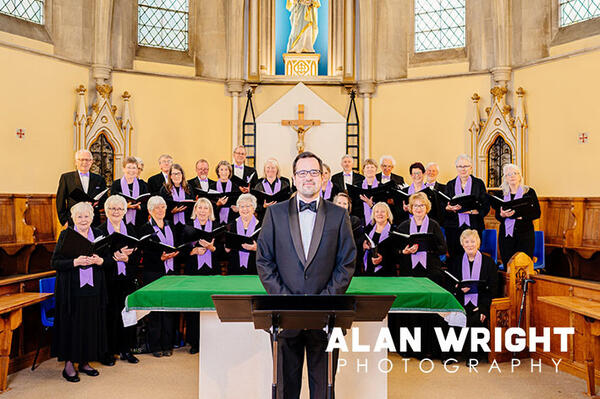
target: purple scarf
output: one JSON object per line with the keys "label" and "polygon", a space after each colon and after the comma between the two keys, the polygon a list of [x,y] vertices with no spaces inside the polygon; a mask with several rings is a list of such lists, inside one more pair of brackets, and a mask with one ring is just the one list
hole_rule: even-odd
{"label": "purple scarf", "polygon": [[417,192],[419,192],[426,188],[428,186],[424,185],[423,184],[423,188],[419,191],[416,191],[414,184],[413,182],[409,187],[408,190],[408,194],[411,195]]}
{"label": "purple scarf", "polygon": [[[227,223],[228,218],[230,210],[230,206],[222,206],[219,212],[219,220],[221,224]],[[216,185],[217,191],[220,193],[224,193],[231,192],[232,188],[232,184],[230,180],[227,180],[227,182],[225,186],[225,190],[223,190],[222,186],[222,182],[219,180]]]}
{"label": "purple scarf", "polygon": [[[79,273],[80,289],[87,284],[91,287],[95,286],[94,285],[93,276],[93,269],[91,266],[84,269],[79,266]],[[93,242],[95,238],[93,234],[91,226],[88,231],[87,238],[89,241]],[[78,231],[75,225],[73,230]]]}
{"label": "purple scarf", "polygon": [[[125,177],[121,177],[120,182],[122,193],[130,197],[137,198],[140,194],[138,178],[134,178],[133,185],[133,191],[131,194]],[[125,219],[127,223],[135,224],[136,213],[136,209],[127,209]]]}
{"label": "purple scarf", "polygon": [[[366,202],[363,202],[363,209],[365,221],[365,225],[370,223],[371,216],[372,212],[372,210]],[[362,183],[362,188],[367,190],[368,186],[367,179],[365,178]],[[375,178],[371,187],[372,188],[374,188],[378,187],[378,182],[376,178]]]}
{"label": "purple scarf", "polygon": [[[515,219],[511,218],[506,218],[505,221],[505,237],[509,236],[513,237],[515,224]],[[521,184],[518,188],[514,198],[515,200],[523,197],[523,187]],[[505,201],[509,201],[511,200],[510,196],[510,192],[503,196]]]}
{"label": "purple scarf", "polygon": [[[166,231],[164,235],[158,226],[153,226],[156,233],[159,238],[161,243],[169,245],[174,246],[174,241],[173,234],[169,226],[165,224],[164,230]],[[165,274],[168,274],[169,270],[174,272],[174,260],[175,259],[171,258],[164,261],[165,270]]]}
{"label": "purple scarf", "polygon": [[265,178],[262,183],[264,190],[265,193],[269,195],[273,195],[281,190],[281,180],[278,178],[276,179],[274,191],[271,187],[271,186],[266,178]]}
{"label": "purple scarf", "polygon": [[[198,270],[205,264],[212,269],[212,256],[211,252],[207,249],[203,255],[197,255]],[[209,218],[206,223],[203,229],[197,217],[194,221],[194,226],[195,228],[203,230],[207,232],[212,232],[212,222]]]}
{"label": "purple scarf", "polygon": [[[248,225],[247,231],[244,231],[243,221],[241,217],[238,217],[236,221],[237,234],[248,237],[252,235],[258,222],[255,216],[253,216]],[[248,265],[249,257],[250,252],[243,250],[239,251],[239,257],[240,267],[243,267],[247,269]]]}
{"label": "purple scarf", "polygon": [[[455,196],[468,195],[472,194],[471,193],[472,182],[472,178],[470,175],[465,185],[464,191],[462,190],[460,177],[455,178]],[[458,216],[459,222],[459,228],[464,224],[470,227],[470,214],[458,212]]]}
{"label": "purple scarf", "polygon": [[[386,239],[388,238],[391,227],[390,223],[387,223],[380,234],[380,236],[377,244],[381,243],[382,242]],[[367,269],[368,257],[368,251],[365,251],[365,253],[363,259],[364,271],[368,270]],[[372,239],[375,233],[376,227],[375,225],[369,234],[369,237]],[[374,269],[374,273],[375,273],[380,270],[383,266],[381,265],[377,265]]]}
{"label": "purple scarf", "polygon": [[[185,192],[182,186],[180,186],[178,190],[174,185],[171,189],[171,191],[172,197],[174,201],[181,201],[185,200]],[[174,224],[179,224],[177,223],[185,224],[185,212],[183,211],[181,212],[175,213],[173,216],[174,220]]]}
{"label": "purple scarf", "polygon": [[[126,276],[126,267],[125,263],[121,261],[117,261],[117,275],[121,275]],[[127,230],[124,222],[121,219],[120,223],[120,227],[119,229],[121,234],[127,234]],[[107,220],[107,230],[109,234],[110,235],[114,233],[114,228],[111,222]]]}
{"label": "purple scarf", "polygon": [[326,185],[323,193],[323,190],[320,191],[320,196],[325,199],[330,199],[333,185],[331,181],[329,179]]}
{"label": "purple scarf", "polygon": [[[419,251],[414,254],[411,254],[412,269],[414,269],[419,262],[425,268],[427,268],[427,251]],[[409,231],[411,235],[419,232],[414,216],[410,222],[410,229]],[[423,220],[420,231],[426,234],[428,229],[429,223],[429,219],[427,214]]]}
{"label": "purple scarf", "polygon": [[[480,276],[482,261],[482,255],[478,250],[473,261],[473,267],[471,271],[468,257],[466,253],[463,255],[462,264],[462,281],[467,280],[479,280]],[[476,308],[478,305],[478,293],[466,293],[464,296],[464,303],[465,307],[470,301]]]}

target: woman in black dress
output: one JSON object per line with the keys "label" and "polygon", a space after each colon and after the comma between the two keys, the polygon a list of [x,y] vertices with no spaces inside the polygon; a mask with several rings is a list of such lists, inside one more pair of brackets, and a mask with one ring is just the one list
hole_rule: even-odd
{"label": "woman in black dress", "polygon": [[[194,198],[186,179],[185,174],[182,168],[179,164],[173,164],[168,174],[168,182],[160,189],[160,194],[169,205],[169,201],[176,201],[193,200]],[[191,205],[188,209],[188,206],[182,205],[183,206],[173,207],[169,206],[166,218],[174,225],[182,224],[183,226],[186,222],[186,215],[191,215]]]}
{"label": "woman in black dress", "polygon": [[[289,179],[280,175],[280,169],[278,161],[274,158],[270,158],[265,161],[263,170],[264,177],[258,180],[253,189],[257,191],[263,192],[269,195],[273,195],[280,192],[291,192],[291,185]],[[258,203],[257,210],[259,218],[263,217],[267,207],[276,203],[276,201],[267,202],[266,200],[262,203]]]}
{"label": "woman in black dress", "polygon": [[[336,194],[333,200],[334,204],[346,209],[350,215],[351,226],[352,226],[353,237],[356,243],[354,244],[362,242],[363,238],[364,228],[360,219],[356,216],[351,214],[352,210],[352,202],[350,197],[347,193],[341,192]],[[360,245],[357,245],[357,259],[362,259],[362,254],[361,250]],[[355,274],[356,276],[356,269]]]}
{"label": "woman in black dress", "polygon": [[336,186],[330,181],[331,175],[331,170],[329,166],[323,163],[323,172],[322,177],[323,181],[320,196],[324,199],[331,201],[333,201],[334,198],[339,192]]}
{"label": "woman in black dress", "polygon": [[219,179],[212,185],[211,189],[223,193],[223,197],[220,197],[216,204],[216,213],[217,219],[220,224],[226,224],[235,220],[237,210],[231,200],[227,197],[227,193],[235,191],[239,191],[239,186],[238,186],[230,180],[233,171],[230,162],[222,160],[218,163],[215,170]]}
{"label": "woman in black dress", "polygon": [[385,245],[387,240],[391,243],[390,235],[393,221],[393,215],[388,205],[384,202],[378,202],[372,208],[371,221],[366,228],[365,233],[376,246],[377,250],[375,254],[369,241],[365,237],[362,242],[362,246],[364,253],[363,257],[359,263],[360,267],[359,275],[368,276],[382,276],[393,277],[397,276],[398,253],[395,247],[391,245]]}
{"label": "woman in black dress", "polygon": [[[260,228],[260,222],[255,214],[257,204],[257,200],[255,196],[251,194],[243,194],[238,198],[237,205],[240,216],[233,222],[227,226],[227,230],[236,234],[250,237],[256,230]],[[228,275],[243,275],[248,274],[253,275],[257,274],[256,265],[256,256],[257,244],[255,240],[252,244],[242,244],[243,250],[236,250],[228,248],[225,243],[225,251],[228,255]]]}
{"label": "woman in black dress", "polygon": [[[149,192],[147,184],[143,180],[138,178],[138,160],[134,157],[127,157],[123,162],[123,177],[114,181],[111,187],[111,195],[124,194],[132,198],[136,198],[141,195]],[[127,212],[125,216],[125,223],[134,225],[137,228],[147,222],[148,216],[146,206],[139,202],[130,202],[127,206]]]}
{"label": "woman in black dress", "polygon": [[515,211],[510,209],[497,208],[495,214],[496,219],[501,222],[499,230],[499,245],[502,262],[507,268],[509,261],[516,252],[525,252],[529,257],[533,258],[535,243],[535,236],[533,220],[538,219],[541,214],[538,198],[534,189],[522,184],[522,175],[520,167],[514,164],[508,164],[503,166],[503,181],[502,185],[503,199],[506,201],[529,197],[533,205],[532,212],[526,216],[514,217]]}
{"label": "woman in black dress", "polygon": [[[63,253],[63,247],[67,246],[66,239],[71,227],[61,231],[52,258],[52,267],[57,271],[55,295],[56,301],[56,311],[51,354],[66,363],[61,375],[69,382],[79,382],[79,377],[73,363],[78,363],[78,371],[93,377],[100,373],[90,366],[88,362],[101,360],[106,353],[107,347],[106,324],[106,307],[107,299],[103,265],[109,260],[96,254],[89,256],[80,256],[73,258]],[[93,207],[88,203],[80,202],[71,207],[71,217],[74,223],[73,230],[92,241],[101,235],[100,231],[91,227],[94,216]]]}

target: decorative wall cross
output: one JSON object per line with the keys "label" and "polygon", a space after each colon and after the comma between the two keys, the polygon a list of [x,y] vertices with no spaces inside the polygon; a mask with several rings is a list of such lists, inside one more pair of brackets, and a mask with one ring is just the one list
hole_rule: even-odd
{"label": "decorative wall cross", "polygon": [[320,125],[320,120],[308,120],[304,119],[304,105],[299,103],[298,108],[298,120],[281,120],[282,126],[289,126],[297,132],[298,136],[298,140],[296,144],[297,149],[299,154],[304,152],[305,146],[304,140],[304,136],[308,131],[311,127]]}

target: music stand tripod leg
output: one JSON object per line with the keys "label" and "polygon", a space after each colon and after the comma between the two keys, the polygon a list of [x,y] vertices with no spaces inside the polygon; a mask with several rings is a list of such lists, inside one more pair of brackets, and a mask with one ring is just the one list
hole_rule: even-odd
{"label": "music stand tripod leg", "polygon": [[[333,350],[328,352],[327,367],[327,386],[326,399],[333,399]],[[329,342],[335,323],[335,314],[330,314],[327,327],[327,341]]]}
{"label": "music stand tripod leg", "polygon": [[277,339],[279,330],[278,323],[278,315],[273,313],[272,318],[272,327],[271,331],[272,349],[273,365],[272,388],[272,399],[277,399],[278,377],[278,341]]}

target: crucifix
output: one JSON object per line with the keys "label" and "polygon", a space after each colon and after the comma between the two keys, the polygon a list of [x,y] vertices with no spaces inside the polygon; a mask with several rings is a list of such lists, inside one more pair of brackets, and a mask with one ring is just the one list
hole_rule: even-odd
{"label": "crucifix", "polygon": [[304,136],[308,131],[311,127],[320,125],[320,120],[304,120],[304,105],[299,103],[298,108],[298,120],[281,120],[282,126],[290,126],[293,130],[297,132],[298,138],[296,145],[299,154],[304,152],[305,145],[304,140]]}

